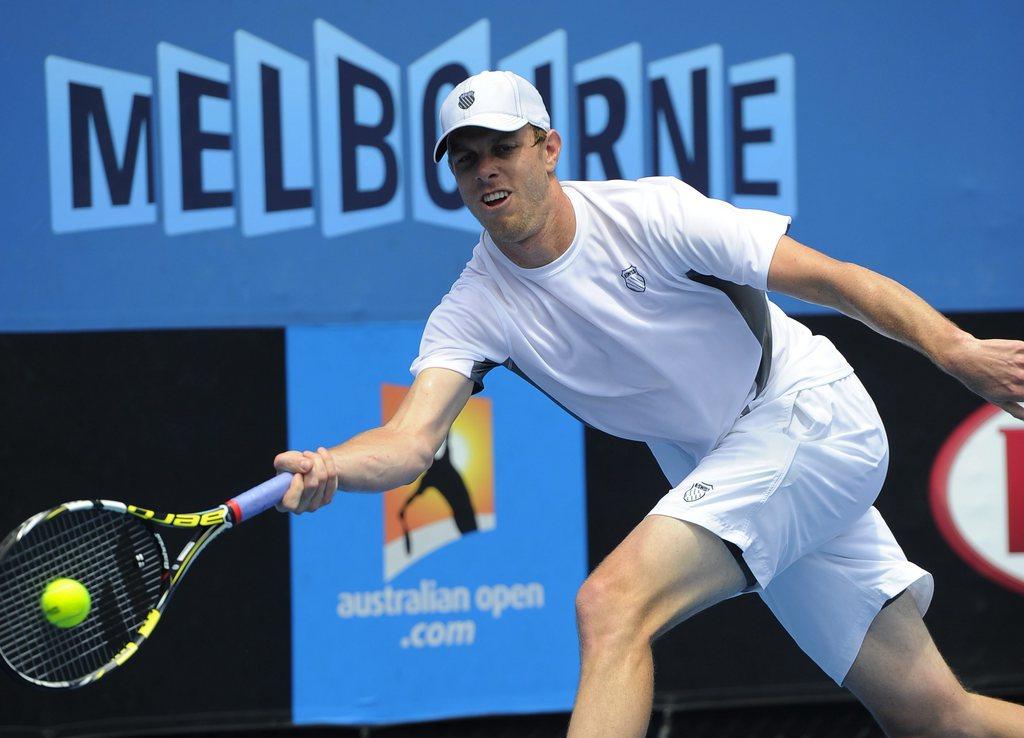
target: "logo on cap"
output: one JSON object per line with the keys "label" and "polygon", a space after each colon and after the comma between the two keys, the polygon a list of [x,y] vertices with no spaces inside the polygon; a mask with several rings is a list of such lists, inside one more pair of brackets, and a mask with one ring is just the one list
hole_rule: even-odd
{"label": "logo on cap", "polygon": [[463,93],[459,96],[458,103],[459,108],[464,110],[469,108],[475,101],[475,96],[473,91],[470,91]]}

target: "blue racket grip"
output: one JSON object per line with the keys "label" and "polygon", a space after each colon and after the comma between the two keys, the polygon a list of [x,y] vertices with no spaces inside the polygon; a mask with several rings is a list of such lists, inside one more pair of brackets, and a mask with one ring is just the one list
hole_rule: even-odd
{"label": "blue racket grip", "polygon": [[282,472],[275,477],[260,484],[253,488],[234,497],[227,501],[227,505],[234,515],[234,522],[237,524],[256,516],[272,507],[282,500],[292,481],[293,474],[288,472]]}

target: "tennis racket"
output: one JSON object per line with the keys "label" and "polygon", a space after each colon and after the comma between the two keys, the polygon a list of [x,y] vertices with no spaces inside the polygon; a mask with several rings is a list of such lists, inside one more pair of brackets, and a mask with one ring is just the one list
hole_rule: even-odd
{"label": "tennis racket", "polygon": [[[283,473],[213,508],[193,513],[166,514],[111,500],[73,500],[32,516],[0,542],[0,665],[18,678],[43,688],[75,688],[90,684],[126,662],[151,635],[177,586],[200,552],[219,534],[269,509],[281,500],[291,481],[291,473]],[[62,578],[74,579],[86,588],[92,601],[86,618],[77,626],[62,628],[50,623],[43,611],[40,600],[49,583]],[[173,563],[169,564],[167,549],[155,526],[196,530]]]}

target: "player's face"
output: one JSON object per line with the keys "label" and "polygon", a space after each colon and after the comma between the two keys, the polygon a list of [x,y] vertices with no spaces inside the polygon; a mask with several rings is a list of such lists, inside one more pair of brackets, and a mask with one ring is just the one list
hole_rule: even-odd
{"label": "player's face", "polygon": [[544,141],[537,142],[533,128],[528,125],[516,131],[505,133],[477,127],[467,127],[453,132],[448,139],[449,164],[455,176],[462,200],[497,243],[519,243],[538,231],[549,211],[550,175],[554,165],[547,166],[549,157]]}

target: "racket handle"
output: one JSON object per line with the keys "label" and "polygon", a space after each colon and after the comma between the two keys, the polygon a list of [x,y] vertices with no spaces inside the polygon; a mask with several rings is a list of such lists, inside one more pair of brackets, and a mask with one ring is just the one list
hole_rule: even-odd
{"label": "racket handle", "polygon": [[234,522],[237,524],[256,516],[280,502],[290,485],[294,474],[287,472],[282,472],[275,477],[260,484],[255,487],[232,498],[226,503],[234,515]]}

